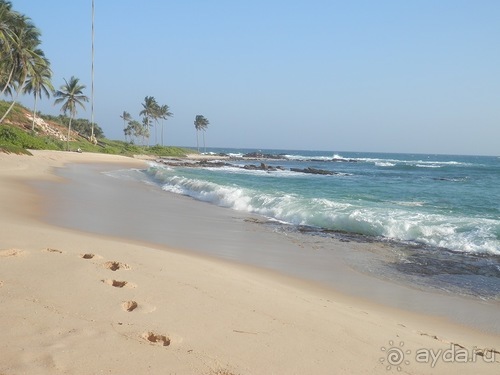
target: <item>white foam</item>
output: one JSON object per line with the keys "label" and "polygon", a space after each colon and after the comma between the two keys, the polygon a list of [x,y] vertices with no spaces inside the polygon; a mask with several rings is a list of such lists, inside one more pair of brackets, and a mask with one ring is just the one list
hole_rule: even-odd
{"label": "white foam", "polygon": [[375,162],[375,165],[381,167],[392,167],[396,165],[395,163],[389,162]]}
{"label": "white foam", "polygon": [[[242,211],[255,213],[287,223],[309,225],[323,228],[374,236],[380,236],[402,241],[411,241],[466,252],[500,254],[500,241],[497,236],[500,231],[500,220],[478,218],[456,217],[427,212],[425,201],[392,201],[390,206],[385,201],[379,204],[372,202],[368,207],[367,202],[339,201],[323,198],[306,198],[300,195],[276,191],[263,191],[235,185],[225,185],[201,179],[176,175],[170,170],[160,167],[149,170],[162,185],[164,190],[188,196],[218,205]],[[227,173],[238,173],[265,174],[265,171],[250,171],[225,166]]]}

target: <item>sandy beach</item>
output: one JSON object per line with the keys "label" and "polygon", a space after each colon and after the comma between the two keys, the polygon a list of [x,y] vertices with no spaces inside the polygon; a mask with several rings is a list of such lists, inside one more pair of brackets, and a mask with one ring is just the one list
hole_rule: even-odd
{"label": "sandy beach", "polygon": [[[145,160],[109,155],[45,151],[33,151],[34,156],[0,154],[0,362],[0,375],[31,374],[384,374],[401,371],[410,374],[498,374],[500,367],[500,335],[481,329],[481,324],[465,324],[446,318],[442,311],[433,316],[431,308],[402,309],[379,298],[378,302],[349,291],[357,287],[333,288],[329,283],[300,277],[300,269],[294,273],[275,265],[281,258],[266,258],[266,245],[278,249],[290,244],[252,227],[252,222],[235,220],[230,210],[203,211],[205,204],[180,198],[164,204],[171,209],[170,231],[163,230],[164,240],[142,233],[156,222],[154,215],[143,214],[156,202],[140,201],[128,206],[132,191],[141,194],[134,185],[120,193],[109,183],[85,175],[115,168],[145,168]],[[259,248],[253,258],[229,256],[224,247],[241,243]],[[80,204],[96,214],[67,225],[60,224]],[[66,170],[89,184],[72,185],[65,176]],[[351,284],[354,277],[339,267],[337,277]],[[48,190],[53,185],[70,186],[71,194],[58,195],[59,189]],[[202,232],[203,217],[215,213],[210,226]],[[109,210],[99,197],[109,197],[116,209]],[[189,204],[195,203],[201,211],[190,217]],[[51,213],[50,207],[56,203],[69,208]],[[228,234],[221,241],[217,226],[224,226]],[[100,192],[95,198],[82,200],[90,190]],[[373,282],[382,297],[386,284]],[[474,303],[465,303],[468,315],[474,314]],[[186,240],[188,224],[195,226],[191,238]],[[443,300],[437,294],[417,301]],[[131,211],[139,217],[142,226],[130,219]],[[456,305],[443,303],[440,308],[463,306],[460,300]],[[302,258],[298,255],[293,264],[300,264]],[[78,169],[82,163],[95,166]],[[173,229],[174,224],[182,226],[183,230]],[[264,268],[262,258],[270,266]]]}

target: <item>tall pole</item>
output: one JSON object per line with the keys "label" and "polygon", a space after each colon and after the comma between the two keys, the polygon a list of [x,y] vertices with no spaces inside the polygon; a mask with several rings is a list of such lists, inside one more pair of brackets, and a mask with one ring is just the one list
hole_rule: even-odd
{"label": "tall pole", "polygon": [[92,0],[92,36],[92,53],[91,74],[91,140],[93,143],[94,139],[94,0]]}

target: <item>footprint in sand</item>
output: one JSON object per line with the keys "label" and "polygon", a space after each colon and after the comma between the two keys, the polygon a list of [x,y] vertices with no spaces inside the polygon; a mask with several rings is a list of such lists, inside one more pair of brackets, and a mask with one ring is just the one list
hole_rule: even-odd
{"label": "footprint in sand", "polygon": [[12,249],[2,250],[0,252],[0,258],[13,257],[17,257],[25,255],[26,252],[25,251],[13,248]]}
{"label": "footprint in sand", "polygon": [[122,263],[114,261],[109,261],[105,263],[104,262],[104,267],[111,270],[111,271],[124,270],[130,270],[131,268],[129,265]]}
{"label": "footprint in sand", "polygon": [[142,334],[142,338],[152,344],[160,346],[169,346],[170,344],[170,338],[165,335],[158,334],[150,331]]}
{"label": "footprint in sand", "polygon": [[135,285],[130,283],[126,281],[120,281],[111,279],[107,279],[105,280],[101,280],[101,282],[114,287],[121,288],[126,287],[133,288],[137,287]]}
{"label": "footprint in sand", "polygon": [[126,301],[122,303],[122,307],[124,311],[131,312],[134,310],[138,307],[138,303],[136,301],[130,300],[132,301]]}
{"label": "footprint in sand", "polygon": [[95,254],[89,253],[84,253],[86,254],[82,254],[81,257],[81,258],[86,259],[91,259],[95,257]]}
{"label": "footprint in sand", "polygon": [[57,253],[61,254],[64,252],[62,251],[57,249],[51,248],[47,248],[43,250],[46,252],[53,253]]}

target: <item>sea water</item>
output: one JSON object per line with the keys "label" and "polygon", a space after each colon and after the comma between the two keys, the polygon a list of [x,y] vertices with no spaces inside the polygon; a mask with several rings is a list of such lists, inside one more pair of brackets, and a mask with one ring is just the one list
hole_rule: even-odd
{"label": "sea water", "polygon": [[[487,299],[500,299],[500,157],[476,156],[372,153],[281,150],[208,149],[212,155],[224,154],[233,157],[224,167],[206,165],[200,168],[168,166],[154,162],[145,173],[152,182],[159,185],[165,191],[185,195],[220,206],[261,215],[274,225],[277,231],[299,231],[313,235],[328,236],[349,240],[385,242],[396,248],[397,260],[390,263],[390,271],[385,270],[386,274],[401,275],[414,278],[415,283],[432,284],[446,290],[457,290]],[[280,159],[252,160],[240,159],[244,154],[256,151],[281,157]],[[309,174],[290,170],[310,167],[328,171],[333,175]],[[242,168],[247,164],[261,164],[281,168],[276,170],[250,170]]]}

